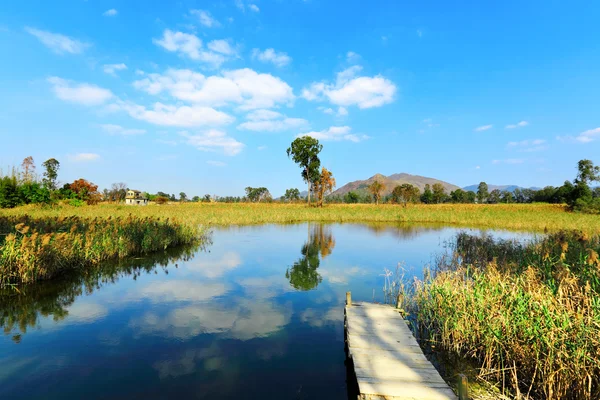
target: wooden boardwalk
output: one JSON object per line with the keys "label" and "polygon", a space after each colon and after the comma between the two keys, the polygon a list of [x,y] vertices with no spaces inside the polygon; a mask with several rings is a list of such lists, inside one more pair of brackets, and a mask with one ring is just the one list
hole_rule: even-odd
{"label": "wooden boardwalk", "polygon": [[457,399],[455,394],[441,377],[433,365],[427,360],[404,319],[396,309],[391,306],[367,303],[351,303],[345,307],[345,323],[348,357],[352,360],[360,394],[359,399],[364,400],[387,399],[393,400],[406,399],[416,399],[439,400]]}

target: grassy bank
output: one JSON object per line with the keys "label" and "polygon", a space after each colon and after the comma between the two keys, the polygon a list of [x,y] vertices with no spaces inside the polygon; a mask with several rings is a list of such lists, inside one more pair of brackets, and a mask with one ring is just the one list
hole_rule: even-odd
{"label": "grassy bank", "polygon": [[152,217],[171,218],[193,224],[214,225],[277,223],[312,222],[381,222],[434,223],[468,227],[481,227],[516,230],[536,231],[568,229],[578,229],[590,232],[600,232],[600,215],[590,215],[566,212],[563,206],[546,204],[471,205],[465,204],[411,205],[405,208],[397,205],[371,205],[367,204],[347,205],[329,205],[322,208],[310,208],[303,204],[195,203],[180,204],[152,205],[145,207],[137,207],[109,204],[102,204],[95,206],[73,207],[67,206],[51,209],[44,209],[37,207],[23,207],[0,211],[0,215],[18,216],[27,214],[35,218],[78,216],[84,218],[126,217],[130,214],[140,218]]}
{"label": "grassy bank", "polygon": [[598,257],[600,237],[579,233],[561,233],[551,235],[537,243],[525,244],[509,241],[495,241],[489,238],[474,237],[463,234],[458,236],[453,255],[440,259],[432,276],[417,284],[414,293],[414,312],[421,331],[437,348],[472,361],[480,368],[480,377],[514,396],[528,396],[541,399],[571,398],[576,399],[600,398],[600,261]]}
{"label": "grassy bank", "polygon": [[149,217],[113,217],[107,214],[102,217],[37,215],[28,212],[28,215],[18,215],[0,216],[0,286],[17,283],[28,283],[51,278],[69,271],[85,269],[107,260],[147,254],[180,245],[193,243],[201,239],[203,231],[198,225],[178,223],[172,220]]}

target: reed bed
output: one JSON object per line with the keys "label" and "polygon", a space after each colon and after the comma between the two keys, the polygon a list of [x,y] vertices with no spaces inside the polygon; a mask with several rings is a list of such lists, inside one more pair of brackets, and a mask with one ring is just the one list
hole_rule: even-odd
{"label": "reed bed", "polygon": [[480,378],[498,387],[506,394],[519,398],[555,399],[561,398],[582,399],[600,399],[600,262],[598,258],[600,238],[580,232],[559,232],[529,243],[497,240],[460,234],[450,254],[439,258],[433,274],[425,274],[425,280],[416,283],[413,295],[413,310],[421,334],[429,338],[435,347],[473,362],[479,367]]}
{"label": "reed bed", "polygon": [[0,216],[0,274],[0,286],[19,283],[28,283],[51,278],[69,271],[82,270],[111,259],[121,259],[136,255],[143,255],[180,245],[193,243],[201,240],[205,230],[197,225],[177,222],[170,219],[130,216],[107,217],[51,216],[38,216],[22,215],[20,216]]}
{"label": "reed bed", "polygon": [[274,223],[322,222],[375,222],[398,223],[429,223],[450,225],[462,227],[478,227],[539,232],[577,229],[592,233],[600,233],[600,215],[591,215],[565,211],[565,206],[548,204],[500,204],[488,205],[466,204],[413,205],[405,207],[396,205],[352,204],[335,204],[327,205],[322,208],[308,207],[304,204],[267,203],[176,203],[161,205],[152,204],[145,207],[136,207],[114,204],[101,204],[94,206],[73,207],[66,205],[60,207],[46,208],[35,206],[26,206],[13,209],[1,210],[0,215],[16,216],[29,215],[36,218],[77,216],[87,218],[115,216],[126,217],[130,214],[140,218],[151,217],[172,218],[189,223],[205,225],[240,225]]}

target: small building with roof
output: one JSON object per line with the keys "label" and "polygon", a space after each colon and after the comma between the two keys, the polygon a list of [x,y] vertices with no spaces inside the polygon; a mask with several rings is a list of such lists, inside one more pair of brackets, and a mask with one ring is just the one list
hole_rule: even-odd
{"label": "small building with roof", "polygon": [[125,202],[126,205],[148,205],[148,200],[141,191],[135,190],[128,190],[126,195]]}

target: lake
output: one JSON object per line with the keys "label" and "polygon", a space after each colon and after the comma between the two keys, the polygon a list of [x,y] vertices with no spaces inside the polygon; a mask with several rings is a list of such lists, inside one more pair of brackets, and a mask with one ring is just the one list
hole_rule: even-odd
{"label": "lake", "polygon": [[[239,399],[244,398],[279,399],[347,399],[343,320],[344,293],[351,290],[354,301],[383,301],[384,268],[395,270],[398,263],[403,263],[406,279],[421,277],[423,269],[459,230],[447,227],[340,224],[299,224],[220,228],[213,229],[210,243],[202,249],[176,249],[163,254],[108,265],[100,270],[23,288],[20,294],[4,294],[0,299],[0,322],[5,333],[0,339],[0,399],[124,398],[166,399],[173,398]],[[514,233],[467,230],[472,233],[508,237],[520,236]]]}

